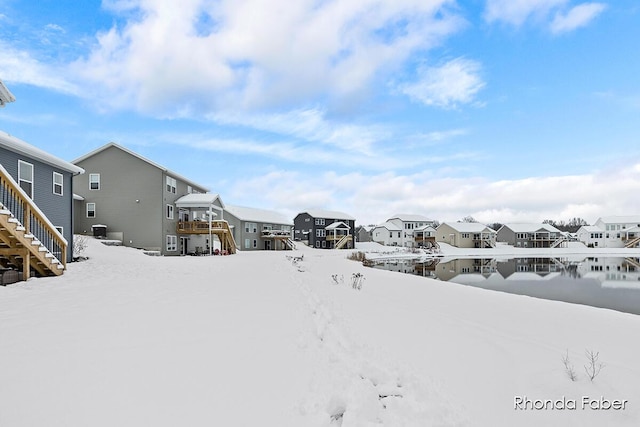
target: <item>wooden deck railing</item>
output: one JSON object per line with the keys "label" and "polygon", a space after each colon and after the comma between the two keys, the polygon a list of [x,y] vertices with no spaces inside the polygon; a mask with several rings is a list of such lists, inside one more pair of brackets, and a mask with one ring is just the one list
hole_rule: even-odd
{"label": "wooden deck railing", "polygon": [[13,214],[16,219],[23,225],[25,234],[31,234],[39,241],[66,267],[67,251],[68,242],[51,223],[48,219],[26,193],[18,185],[1,164],[0,166],[0,203]]}

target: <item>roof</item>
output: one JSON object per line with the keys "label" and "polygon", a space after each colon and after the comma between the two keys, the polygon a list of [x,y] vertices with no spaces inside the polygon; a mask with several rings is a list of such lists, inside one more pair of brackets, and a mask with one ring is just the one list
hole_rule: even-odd
{"label": "roof", "polygon": [[325,227],[325,230],[344,229],[350,229],[350,228],[345,222],[341,221],[336,221]]}
{"label": "roof", "polygon": [[179,198],[174,202],[177,207],[189,208],[203,208],[208,207],[214,204],[216,200],[219,201],[220,206],[224,209],[225,207],[223,203],[218,194],[210,193],[192,193],[183,196]]}
{"label": "roof", "polygon": [[402,231],[402,228],[393,223],[389,221],[386,222],[377,226],[373,228],[385,228],[390,231]]}
{"label": "roof", "polygon": [[0,146],[12,151],[20,153],[47,164],[76,175],[84,173],[84,169],[61,159],[43,150],[25,142],[5,132],[0,131]]}
{"label": "roof", "polygon": [[389,221],[393,219],[399,219],[404,222],[433,222],[433,220],[425,216],[416,214],[396,214],[388,219],[387,221]]}
{"label": "roof", "polygon": [[293,221],[289,219],[281,213],[274,211],[254,208],[231,205],[227,205],[225,209],[230,214],[243,221],[252,221],[264,223],[293,225]]}
{"label": "roof", "polygon": [[418,227],[413,230],[416,231],[424,231],[431,230],[436,231],[434,227],[430,225],[423,225],[425,226]]}
{"label": "roof", "polygon": [[628,215],[626,216],[611,216],[603,217],[599,218],[596,222],[602,222],[606,224],[640,224],[640,215]]}
{"label": "roof", "polygon": [[337,211],[333,211],[318,209],[313,209],[311,210],[307,210],[301,213],[306,213],[315,218],[327,218],[345,220],[350,220],[355,221],[355,218],[345,213]]}
{"label": "roof", "polygon": [[96,155],[112,147],[119,149],[159,169],[175,178],[187,183],[188,185],[209,191],[207,188],[186,178],[179,174],[153,161],[118,144],[113,142],[109,142],[103,146],[96,149],[72,161],[72,163],[76,164]]}
{"label": "roof", "polygon": [[602,232],[604,231],[600,228],[601,227],[588,225],[589,226],[581,226],[579,230],[583,230],[587,232]]}
{"label": "roof", "polygon": [[13,95],[0,79],[0,107],[4,107],[6,103],[13,102],[15,101],[15,97]]}
{"label": "roof", "polygon": [[503,227],[506,227],[517,233],[532,232],[539,231],[537,230],[543,229],[552,232],[560,233],[560,230],[553,226],[549,224],[533,223],[510,223],[508,224],[504,224]]}
{"label": "roof", "polygon": [[474,223],[458,222],[453,223],[444,223],[440,225],[446,225],[452,228],[457,231],[462,232],[481,232],[487,230],[492,232],[496,232],[494,230],[481,223]]}

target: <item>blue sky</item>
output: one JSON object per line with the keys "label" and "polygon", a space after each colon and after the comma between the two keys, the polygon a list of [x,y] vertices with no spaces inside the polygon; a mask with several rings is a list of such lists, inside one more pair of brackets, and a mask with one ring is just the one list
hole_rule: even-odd
{"label": "blue sky", "polygon": [[579,216],[593,223],[599,216],[640,214],[640,4],[631,0],[587,2],[564,0],[410,0],[396,1],[366,0],[269,0],[167,0],[41,1],[0,0],[0,77],[17,99],[0,111],[0,129],[69,161],[109,142],[117,142],[219,193],[225,203],[277,210],[291,216],[310,207],[345,211],[362,223],[378,223],[397,213],[421,214],[442,221],[455,221],[470,214],[482,222],[565,220]]}

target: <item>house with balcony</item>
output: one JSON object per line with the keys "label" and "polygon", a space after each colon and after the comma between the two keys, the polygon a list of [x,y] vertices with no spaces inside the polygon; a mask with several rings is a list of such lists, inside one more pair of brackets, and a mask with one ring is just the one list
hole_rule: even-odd
{"label": "house with balcony", "polygon": [[373,225],[360,225],[356,227],[355,237],[357,242],[372,242],[372,231],[375,226]]}
{"label": "house with balcony", "polygon": [[301,241],[315,248],[334,249],[350,249],[354,248],[354,244],[353,233],[355,229],[355,218],[345,213],[337,211],[330,211],[318,209],[312,209],[298,214],[294,220],[294,241]]}
{"label": "house with balcony", "polygon": [[295,248],[292,236],[293,221],[276,211],[252,208],[248,207],[227,205],[225,209],[225,217],[231,227],[233,236],[238,245],[238,248],[243,251],[264,250],[290,250]]}
{"label": "house with balcony", "polygon": [[433,226],[429,225],[424,225],[413,230],[414,247],[425,248],[425,249],[438,248],[439,246],[436,240],[436,236],[437,232]]}
{"label": "house with balcony", "polygon": [[604,234],[604,247],[611,248],[617,248],[628,247],[626,248],[640,247],[640,215],[634,215],[630,216],[612,216],[602,217],[597,220],[594,225],[602,230]]}
{"label": "house with balcony", "polygon": [[105,238],[121,241],[123,245],[142,249],[154,254],[165,255],[212,254],[216,249],[218,253],[235,253],[235,243],[228,223],[224,218],[224,206],[218,194],[208,193],[206,188],[155,162],[118,144],[111,142],[73,161],[73,163],[87,171],[84,175],[74,177],[74,187],[78,196],[75,212],[75,233],[80,234],[95,234],[96,229],[104,230]]}
{"label": "house with balcony", "polygon": [[502,242],[518,248],[552,248],[563,247],[567,245],[567,239],[564,233],[553,226],[549,224],[521,223],[504,224],[497,232],[496,237],[497,242]]}
{"label": "house with balcony", "polygon": [[73,256],[73,221],[74,179],[84,172],[82,168],[60,159],[7,133],[0,131],[0,277],[10,270],[18,270],[25,280],[34,275],[42,276],[61,275]]}
{"label": "house with balcony", "polygon": [[394,224],[401,229],[400,241],[398,246],[409,247],[417,247],[414,234],[414,230],[427,226],[433,227],[435,225],[435,221],[422,215],[414,214],[396,214],[389,218],[385,222]]}
{"label": "house with balcony", "polygon": [[439,225],[436,230],[436,242],[441,243],[445,243],[455,247],[464,248],[491,248],[495,247],[496,241],[496,231],[483,224],[477,223],[456,222],[448,223],[446,222]]}

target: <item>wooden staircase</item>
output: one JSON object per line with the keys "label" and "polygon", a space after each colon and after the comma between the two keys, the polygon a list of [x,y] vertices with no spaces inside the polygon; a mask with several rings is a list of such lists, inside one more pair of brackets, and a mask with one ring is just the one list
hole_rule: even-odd
{"label": "wooden staircase", "polygon": [[32,271],[42,276],[57,276],[62,275],[66,267],[66,259],[67,243],[64,238],[34,203],[0,164],[0,266],[7,268],[20,269],[22,273],[22,279],[26,280],[31,276]]}
{"label": "wooden staircase", "polygon": [[350,234],[346,234],[348,235],[345,235],[335,244],[334,249],[340,249],[344,247],[348,242],[352,241],[352,237]]}
{"label": "wooden staircase", "polygon": [[640,246],[640,237],[636,237],[628,240],[625,242],[625,247],[628,248],[633,248],[637,246]]}

